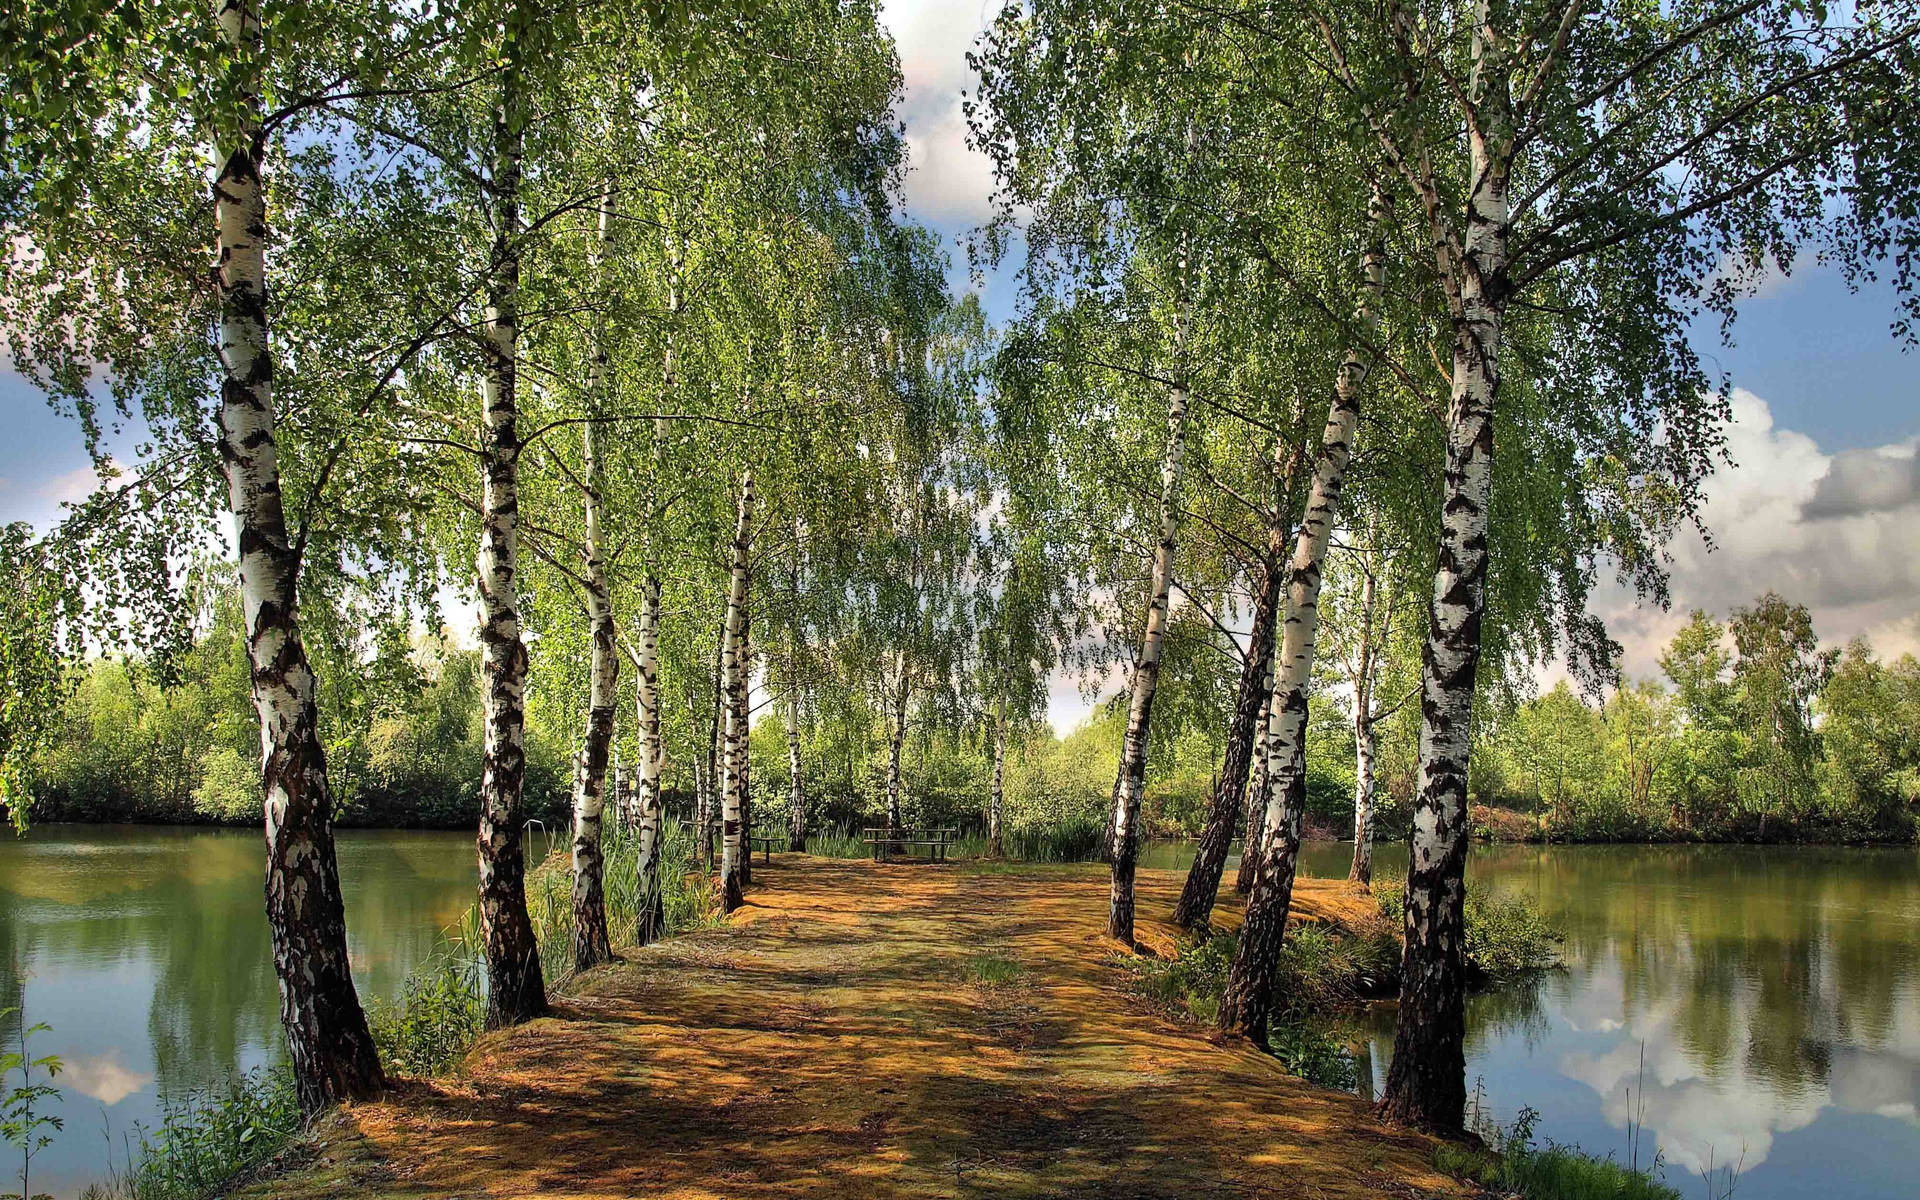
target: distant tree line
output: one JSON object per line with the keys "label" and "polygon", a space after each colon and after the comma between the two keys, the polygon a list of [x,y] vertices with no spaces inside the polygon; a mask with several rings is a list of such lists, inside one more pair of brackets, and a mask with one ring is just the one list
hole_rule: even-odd
{"label": "distant tree line", "polygon": [[1910,840],[1920,793],[1920,663],[1910,654],[1883,662],[1863,638],[1839,648],[1819,644],[1807,609],[1770,592],[1722,622],[1695,610],[1660,655],[1662,678],[1622,684],[1595,706],[1564,683],[1497,716],[1475,765],[1474,792],[1487,806],[1526,814],[1484,813],[1477,824],[1492,836],[1589,840]]}

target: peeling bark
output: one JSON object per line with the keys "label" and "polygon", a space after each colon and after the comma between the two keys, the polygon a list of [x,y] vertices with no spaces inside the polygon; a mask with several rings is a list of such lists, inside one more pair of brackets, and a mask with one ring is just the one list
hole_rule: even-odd
{"label": "peeling bark", "polygon": [[[1325,558],[1330,546],[1358,422],[1362,392],[1369,365],[1366,352],[1359,345],[1348,350],[1339,369],[1315,465],[1303,526],[1288,564],[1286,605],[1269,720],[1269,783],[1258,863],[1243,928],[1219,1011],[1220,1028],[1262,1040],[1272,1004],[1271,989],[1290,906],[1304,809],[1304,752],[1309,690],[1319,627],[1318,605]],[[1362,263],[1362,297],[1358,321],[1369,341],[1379,325],[1379,299],[1385,276],[1384,230],[1391,214],[1385,193],[1376,186],[1370,206],[1369,239]]]}
{"label": "peeling bark", "polygon": [[[318,723],[316,684],[300,633],[296,598],[301,554],[286,525],[277,457],[266,278],[267,205],[261,170],[265,147],[255,87],[245,85],[246,120],[219,148],[224,160],[213,190],[218,247],[220,395],[218,446],[238,535],[238,566],[253,701],[259,725],[266,858],[264,897],[285,1032],[300,1108],[309,1115],[336,1101],[375,1098],[386,1083],[350,971],[342,895],[330,822],[331,794]],[[225,0],[217,11],[221,34],[235,53],[235,70],[253,76],[265,59],[260,13],[248,0]]]}
{"label": "peeling bark", "polygon": [[[1113,796],[1109,936],[1129,944],[1133,942],[1135,901],[1134,880],[1138,854],[1137,822],[1143,789],[1150,718],[1156,691],[1169,605],[1173,558],[1178,528],[1180,482],[1184,463],[1188,392],[1183,382],[1169,389],[1168,431],[1163,460],[1158,540],[1154,551],[1148,610],[1140,648],[1132,674],[1128,718]],[[1184,345],[1184,324],[1175,340]]]}
{"label": "peeling bark", "polygon": [[525,773],[524,694],[529,662],[521,631],[518,580],[517,306],[520,269],[517,246],[523,118],[518,63],[511,48],[493,128],[495,155],[492,179],[496,232],[487,273],[482,400],[482,522],[476,572],[484,617],[480,633],[483,667],[482,705],[484,752],[478,849],[480,930],[488,980],[487,1028],[500,1028],[544,1015],[548,1009],[538,947],[526,907],[521,835],[521,806]]}

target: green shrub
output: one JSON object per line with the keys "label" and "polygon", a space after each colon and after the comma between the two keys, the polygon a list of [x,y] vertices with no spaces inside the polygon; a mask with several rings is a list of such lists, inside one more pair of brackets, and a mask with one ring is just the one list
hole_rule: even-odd
{"label": "green shrub", "polygon": [[155,1128],[137,1127],[138,1149],[130,1151],[127,1169],[107,1182],[88,1189],[88,1197],[103,1200],[195,1200],[218,1193],[239,1176],[261,1165],[284,1149],[303,1126],[290,1069],[283,1067],[238,1076],[223,1087],[181,1098],[163,1098],[161,1121]]}
{"label": "green shrub", "polygon": [[261,808],[261,774],[257,758],[244,757],[230,747],[220,746],[213,749],[201,763],[201,780],[192,793],[193,809],[199,816],[220,823],[238,823],[258,819]]}
{"label": "green shrub", "polygon": [[397,1001],[375,1001],[370,1007],[370,1024],[382,1064],[392,1073],[422,1077],[441,1075],[449,1071],[483,1030],[484,998],[477,961],[446,952],[409,976]]}
{"label": "green shrub", "polygon": [[[1357,1081],[1357,1069],[1351,1052],[1341,1040],[1329,1034],[1320,1023],[1361,997],[1360,974],[1380,961],[1377,939],[1338,936],[1318,925],[1295,929],[1284,945],[1275,980],[1276,1011],[1268,1032],[1268,1049],[1290,1072],[1322,1086],[1351,1090]],[[1126,956],[1119,962],[1134,974],[1136,991],[1155,1000],[1174,1017],[1208,1025],[1216,1022],[1237,942],[1236,934],[1218,934],[1200,942],[1185,945],[1171,961]]]}

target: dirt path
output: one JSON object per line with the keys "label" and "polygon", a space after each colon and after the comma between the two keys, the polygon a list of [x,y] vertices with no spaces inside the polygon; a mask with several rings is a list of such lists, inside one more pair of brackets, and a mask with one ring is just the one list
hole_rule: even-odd
{"label": "dirt path", "polygon": [[[1105,869],[930,867],[781,856],[756,869],[750,904],[726,927],[671,940],[571,982],[551,1019],[482,1039],[463,1079],[408,1086],[387,1103],[357,1106],[330,1120],[315,1161],[254,1191],[259,1196],[879,1197],[1359,1197],[1454,1194],[1454,1185],[1430,1169],[1427,1139],[1377,1126],[1358,1100],[1299,1082],[1262,1055],[1170,1023],[1126,996],[1104,932]],[[1169,872],[1142,872],[1142,918],[1170,914],[1181,880]],[[1344,884],[1303,881],[1302,907],[1313,912],[1352,906]]]}

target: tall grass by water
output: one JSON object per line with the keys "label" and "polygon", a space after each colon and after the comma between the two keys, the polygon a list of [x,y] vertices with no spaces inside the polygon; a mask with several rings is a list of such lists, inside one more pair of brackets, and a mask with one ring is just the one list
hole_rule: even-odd
{"label": "tall grass by water", "polygon": [[[660,872],[666,936],[716,924],[721,916],[712,882],[699,865],[697,839],[692,825],[668,817],[663,826]],[[527,902],[542,958],[551,979],[563,979],[572,961],[573,917],[571,895],[572,878],[569,846],[555,837],[541,863],[528,873]],[[615,947],[633,940],[642,907],[638,874],[639,840],[636,832],[612,824],[603,831],[604,899],[609,930]],[[461,940],[478,958],[478,911],[470,908],[461,925]],[[530,849],[544,849],[537,839]]]}
{"label": "tall grass by water", "polygon": [[[1510,1126],[1482,1129],[1487,1151],[1452,1143],[1441,1144],[1434,1152],[1434,1165],[1442,1172],[1473,1183],[1497,1195],[1519,1197],[1523,1200],[1680,1200],[1681,1192],[1659,1180],[1659,1164],[1643,1169],[1586,1153],[1578,1147],[1553,1144],[1535,1145],[1534,1130],[1540,1114],[1527,1107]],[[1714,1193],[1713,1180],[1708,1180],[1710,1196]]]}

